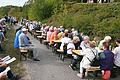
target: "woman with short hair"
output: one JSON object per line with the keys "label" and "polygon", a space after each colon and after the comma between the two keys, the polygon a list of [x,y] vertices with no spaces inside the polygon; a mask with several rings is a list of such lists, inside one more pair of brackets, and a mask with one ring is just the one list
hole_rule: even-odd
{"label": "woman with short hair", "polygon": [[81,78],[83,78],[85,74],[85,70],[90,68],[92,66],[90,65],[94,58],[98,55],[98,51],[95,49],[96,45],[97,44],[93,41],[90,41],[89,44],[90,44],[90,48],[84,49],[86,50],[81,51],[81,54],[84,55],[81,62],[80,63],[80,73],[76,75],[79,76]]}

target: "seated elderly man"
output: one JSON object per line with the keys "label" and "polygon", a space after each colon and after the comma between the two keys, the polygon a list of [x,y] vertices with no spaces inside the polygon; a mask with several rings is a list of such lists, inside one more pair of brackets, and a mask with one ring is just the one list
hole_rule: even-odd
{"label": "seated elderly man", "polygon": [[63,46],[66,44],[67,44],[72,40],[68,37],[68,33],[66,33],[64,38],[61,39],[61,43],[62,41],[60,48],[62,50],[63,50]]}
{"label": "seated elderly man", "polygon": [[98,51],[95,49],[96,43],[94,41],[90,41],[89,44],[90,44],[90,48],[88,48],[80,53],[84,55],[81,62],[80,63],[80,73],[76,75],[79,76],[81,79],[85,74],[85,69],[89,69],[91,66],[90,67],[91,60],[92,62],[94,58],[98,55]]}
{"label": "seated elderly man", "polygon": [[80,47],[83,51],[84,50],[88,48],[90,48],[89,41],[89,37],[88,36],[84,36],[83,40],[80,45]]}
{"label": "seated elderly man", "polygon": [[27,35],[28,30],[25,28],[23,28],[22,31],[23,31],[19,36],[19,48],[26,48],[30,50],[31,51],[33,51],[33,56],[32,56],[34,61],[39,61],[41,60],[37,59],[37,53],[38,55],[37,51],[37,47],[36,49],[33,45],[32,47],[29,37]]}
{"label": "seated elderly man", "polygon": [[79,41],[79,38],[75,36],[74,36],[72,41],[69,42],[67,46],[67,54],[71,54],[73,58],[70,65],[69,66],[70,68],[74,70],[77,69],[77,66],[76,66],[78,62],[78,56],[73,54],[72,55],[72,50],[75,50],[76,45],[75,47],[76,43],[80,42]]}

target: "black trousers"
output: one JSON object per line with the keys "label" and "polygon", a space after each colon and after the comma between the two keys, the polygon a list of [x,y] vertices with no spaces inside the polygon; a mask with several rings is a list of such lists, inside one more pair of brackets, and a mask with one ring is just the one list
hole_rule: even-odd
{"label": "black trousers", "polygon": [[[8,79],[9,77],[9,80],[13,80],[14,76],[12,72],[10,71],[7,72]],[[7,68],[0,67],[0,72],[2,72]]]}

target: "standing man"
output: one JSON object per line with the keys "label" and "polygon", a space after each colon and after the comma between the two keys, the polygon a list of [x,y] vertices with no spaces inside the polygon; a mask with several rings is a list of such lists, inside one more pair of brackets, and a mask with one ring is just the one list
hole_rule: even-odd
{"label": "standing man", "polygon": [[36,49],[33,45],[32,47],[29,37],[27,36],[28,30],[29,29],[24,28],[21,30],[24,32],[19,35],[19,48],[27,48],[31,51],[33,52],[33,60],[35,61],[39,61],[41,60],[37,59],[37,53],[38,55],[37,51],[37,47]]}
{"label": "standing man", "polygon": [[120,38],[116,40],[116,45],[119,47],[117,47],[113,50],[114,56],[114,63],[117,68],[117,74],[120,75]]}

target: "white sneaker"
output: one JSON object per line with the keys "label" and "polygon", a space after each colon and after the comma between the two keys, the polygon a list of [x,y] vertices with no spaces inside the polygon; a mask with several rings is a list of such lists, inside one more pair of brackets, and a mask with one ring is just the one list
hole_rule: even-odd
{"label": "white sneaker", "polygon": [[83,75],[80,73],[78,73],[77,76],[81,78],[83,78]]}

